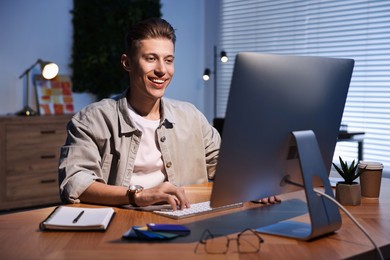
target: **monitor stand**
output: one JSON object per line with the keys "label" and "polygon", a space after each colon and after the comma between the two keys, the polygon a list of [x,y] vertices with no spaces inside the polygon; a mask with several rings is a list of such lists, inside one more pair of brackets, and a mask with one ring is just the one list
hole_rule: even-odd
{"label": "monitor stand", "polygon": [[310,223],[294,221],[283,221],[263,227],[257,229],[258,232],[304,240],[308,240],[328,234],[338,230],[341,226],[341,217],[337,206],[332,202],[322,196],[318,195],[313,190],[313,180],[319,177],[322,181],[324,188],[324,192],[330,196],[334,197],[333,193],[324,164],[315,134],[312,130],[300,131],[291,132],[296,143],[302,175],[303,185],[290,182],[286,178],[285,182],[303,187],[305,192],[309,217],[310,215]]}

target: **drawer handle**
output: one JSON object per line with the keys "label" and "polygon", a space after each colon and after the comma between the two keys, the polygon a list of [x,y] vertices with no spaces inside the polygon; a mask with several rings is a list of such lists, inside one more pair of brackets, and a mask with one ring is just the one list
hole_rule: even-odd
{"label": "drawer handle", "polygon": [[57,132],[54,130],[41,130],[41,134],[54,134]]}
{"label": "drawer handle", "polygon": [[42,154],[41,159],[52,159],[57,157],[54,155],[43,155]]}
{"label": "drawer handle", "polygon": [[57,181],[54,179],[48,179],[46,180],[41,180],[40,183],[45,184],[49,183],[53,183]]}

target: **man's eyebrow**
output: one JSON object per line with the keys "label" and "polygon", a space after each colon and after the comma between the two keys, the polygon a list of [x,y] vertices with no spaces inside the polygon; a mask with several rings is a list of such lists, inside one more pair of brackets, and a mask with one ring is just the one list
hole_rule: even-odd
{"label": "man's eyebrow", "polygon": [[[147,53],[143,54],[143,56],[147,56],[150,55],[154,56],[159,57],[160,55],[156,53],[150,52],[151,53]],[[162,57],[167,58],[174,58],[176,57],[172,54],[168,54],[168,55]]]}

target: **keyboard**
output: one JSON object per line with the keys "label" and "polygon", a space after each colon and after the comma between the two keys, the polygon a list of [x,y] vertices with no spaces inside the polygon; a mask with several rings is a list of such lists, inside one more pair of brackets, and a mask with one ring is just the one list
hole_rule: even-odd
{"label": "keyboard", "polygon": [[234,208],[242,207],[243,203],[237,203],[214,208],[210,207],[210,201],[206,201],[206,202],[195,203],[190,205],[190,208],[187,208],[180,210],[173,211],[172,209],[165,209],[157,210],[153,211],[154,213],[171,218],[178,219],[179,219],[206,214],[218,211]]}

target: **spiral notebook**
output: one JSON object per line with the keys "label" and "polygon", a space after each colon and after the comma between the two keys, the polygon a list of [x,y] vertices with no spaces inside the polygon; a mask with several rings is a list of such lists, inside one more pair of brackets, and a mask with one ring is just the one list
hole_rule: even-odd
{"label": "spiral notebook", "polygon": [[114,209],[109,207],[99,208],[87,208],[64,206],[57,206],[53,211],[45,220],[40,223],[40,229],[43,230],[93,230],[102,231],[106,230],[111,220],[115,213]]}

